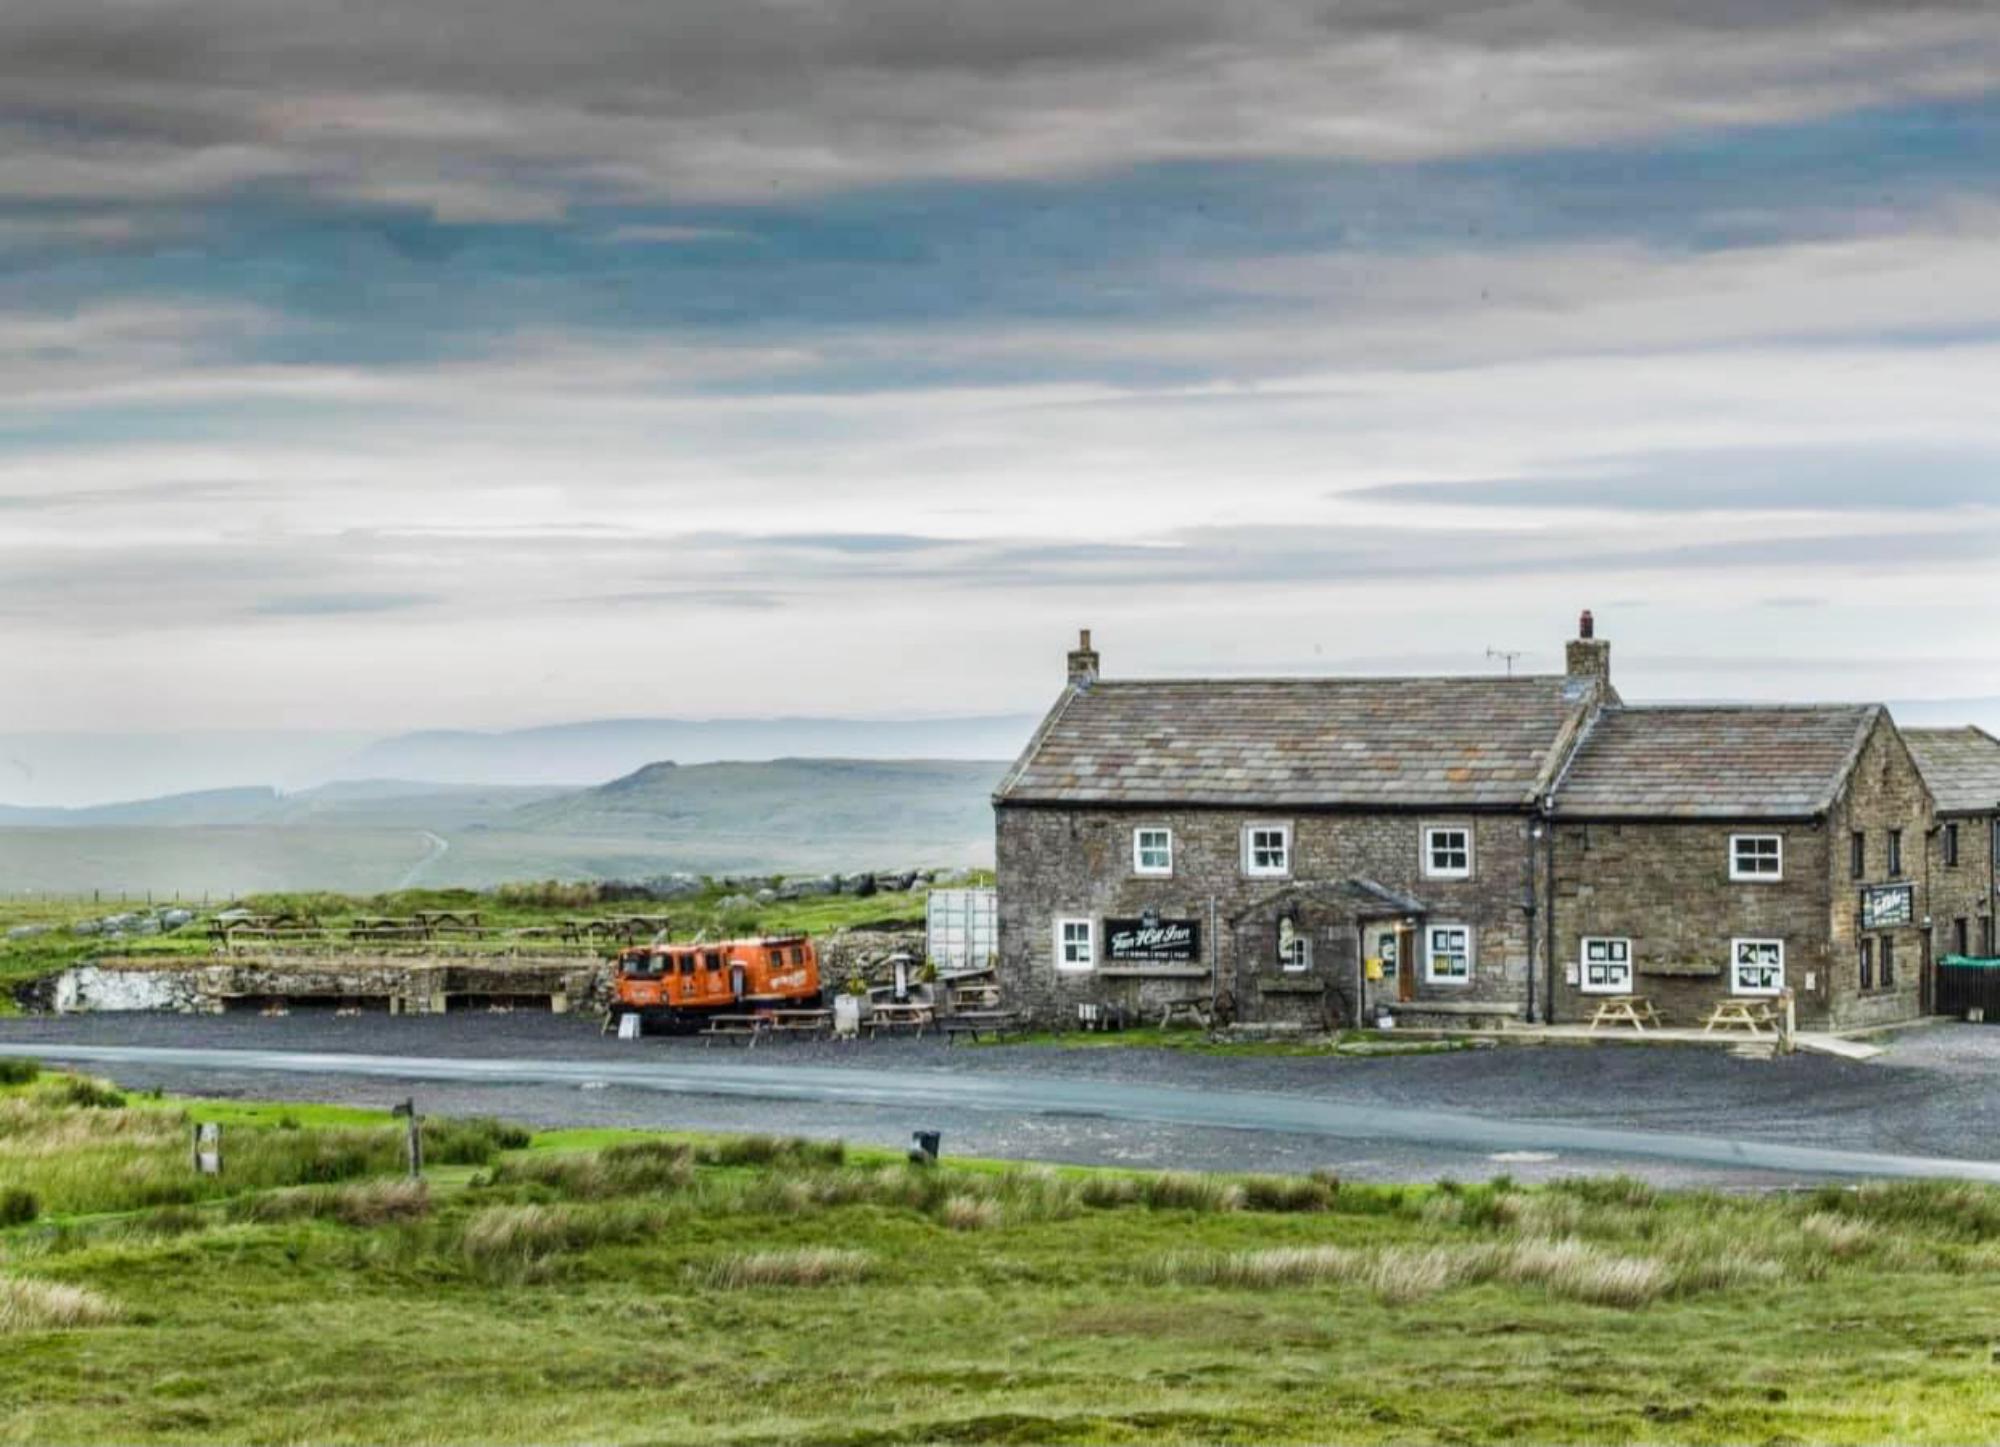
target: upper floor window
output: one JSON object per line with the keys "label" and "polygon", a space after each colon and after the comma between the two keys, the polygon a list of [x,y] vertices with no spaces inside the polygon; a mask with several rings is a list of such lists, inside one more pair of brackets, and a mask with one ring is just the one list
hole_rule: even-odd
{"label": "upper floor window", "polygon": [[1434,925],[1426,930],[1427,943],[1425,979],[1431,983],[1465,984],[1471,981],[1473,966],[1473,937],[1469,927],[1454,925]]}
{"label": "upper floor window", "polygon": [[1782,838],[1778,835],[1756,835],[1740,834],[1731,836],[1729,877],[1733,880],[1751,880],[1772,881],[1782,879]]}
{"label": "upper floor window", "polygon": [[1470,876],[1472,868],[1471,829],[1455,826],[1424,828],[1423,872],[1426,877],[1438,879],[1464,879]]}
{"label": "upper floor window", "polygon": [[1171,875],[1173,866],[1172,832],[1165,828],[1139,828],[1134,831],[1133,864],[1134,872],[1143,875]]}
{"label": "upper floor window", "polygon": [[1291,826],[1287,824],[1252,824],[1244,829],[1244,872],[1249,876],[1282,877],[1291,873]]}
{"label": "upper floor window", "polygon": [[1888,834],[1887,873],[1892,878],[1900,877],[1903,872],[1902,843],[1902,830],[1889,830]]}
{"label": "upper floor window", "polygon": [[1866,872],[1866,834],[1858,830],[1852,832],[1850,842],[1850,877],[1857,880],[1863,878]]}
{"label": "upper floor window", "polygon": [[1069,918],[1056,921],[1055,936],[1057,968],[1063,970],[1088,970],[1094,968],[1094,945],[1092,925],[1088,919]]}
{"label": "upper floor window", "polygon": [[1957,867],[1960,861],[1959,836],[1959,825],[1955,822],[1946,822],[1943,827],[1943,863],[1948,867]]}

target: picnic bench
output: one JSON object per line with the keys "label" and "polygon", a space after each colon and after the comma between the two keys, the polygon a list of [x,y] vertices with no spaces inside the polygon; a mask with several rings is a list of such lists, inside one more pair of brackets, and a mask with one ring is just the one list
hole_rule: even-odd
{"label": "picnic bench", "polygon": [[955,1011],[990,1011],[999,1009],[1001,1001],[1001,992],[999,984],[989,981],[950,983],[946,988]]}
{"label": "picnic bench", "polygon": [[983,1033],[998,1039],[1009,1033],[1019,1033],[1021,1029],[1018,1012],[1005,1010],[962,1011],[939,1022],[948,1046],[953,1044],[958,1035],[968,1035],[976,1042]]}
{"label": "picnic bench", "polygon": [[832,1029],[834,1014],[832,1009],[810,1008],[775,1009],[769,1012],[771,1033],[818,1039],[825,1037]]}
{"label": "picnic bench", "polygon": [[1124,1030],[1126,1023],[1126,1013],[1123,1007],[1115,1003],[1090,1001],[1080,1001],[1077,1005],[1079,1029],[1098,1031]]}
{"label": "picnic bench", "polygon": [[910,1028],[915,1036],[921,1037],[926,1027],[936,1022],[932,1005],[913,1002],[908,1003],[878,1002],[865,1022],[872,1040],[880,1030]]}
{"label": "picnic bench", "polygon": [[1204,996],[1197,995],[1172,999],[1164,1001],[1159,1026],[1164,1030],[1179,1019],[1200,1027],[1207,1027],[1211,1021],[1211,1008],[1209,1000]]}
{"label": "picnic bench", "polygon": [[770,1032],[773,1021],[769,1014],[719,1014],[710,1016],[706,1028],[701,1031],[705,1048],[712,1045],[715,1038],[741,1038],[747,1048],[753,1048],[758,1038]]}
{"label": "picnic bench", "polygon": [[1703,1033],[1741,1028],[1753,1034],[1761,1034],[1765,1026],[1775,1027],[1778,1018],[1776,1010],[1766,1001],[1754,999],[1726,999],[1718,1002],[1704,1021]]}
{"label": "picnic bench", "polygon": [[1589,1023],[1589,1028],[1595,1030],[1601,1025],[1628,1025],[1641,1033],[1648,1025],[1661,1029],[1661,1021],[1655,1008],[1647,997],[1632,995],[1615,995],[1601,1000]]}

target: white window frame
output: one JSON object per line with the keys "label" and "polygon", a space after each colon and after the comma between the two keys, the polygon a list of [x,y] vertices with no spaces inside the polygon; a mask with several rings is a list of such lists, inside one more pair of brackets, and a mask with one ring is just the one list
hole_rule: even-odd
{"label": "white window frame", "polygon": [[[1729,983],[1731,995],[1770,998],[1780,995],[1784,987],[1785,971],[1785,942],[1781,939],[1762,937],[1734,937],[1731,942],[1731,958],[1729,964]],[[1761,950],[1765,947],[1775,947],[1778,976],[1776,985],[1769,987],[1743,985],[1740,972],[1743,967],[1742,956],[1746,946]],[[1767,966],[1757,962],[1749,967],[1761,970]]]}
{"label": "white window frame", "polygon": [[1281,970],[1286,973],[1304,973],[1312,970],[1313,958],[1312,941],[1309,935],[1301,933],[1295,933],[1291,942],[1296,953],[1294,957],[1288,958],[1280,949],[1279,962]]}
{"label": "white window frame", "polygon": [[[1470,986],[1476,972],[1476,933],[1471,925],[1448,923],[1427,924],[1424,928],[1423,968],[1425,983],[1452,986]],[[1464,973],[1440,975],[1435,970],[1436,956],[1440,953],[1436,944],[1437,934],[1453,930],[1463,935]],[[1459,953],[1447,949],[1444,953]]]}
{"label": "white window frame", "polygon": [[[1094,921],[1086,917],[1059,917],[1054,922],[1053,930],[1055,967],[1059,972],[1068,973],[1092,972],[1096,967]],[[1068,934],[1071,927],[1081,927],[1082,933],[1080,941],[1073,941]],[[1080,942],[1081,949],[1080,958],[1071,958],[1071,945]]]}
{"label": "white window frame", "polygon": [[[1423,877],[1442,880],[1464,880],[1472,877],[1474,861],[1473,828],[1468,824],[1437,824],[1424,826],[1421,831],[1422,846],[1420,863]],[[1436,835],[1453,834],[1462,836],[1465,863],[1462,867],[1436,866],[1433,840]]]}
{"label": "white window frame", "polygon": [[[1784,876],[1784,839],[1781,833],[1742,833],[1729,836],[1729,879],[1733,882],[1773,883],[1782,881]],[[1741,868],[1741,847],[1745,842],[1770,840],[1778,846],[1775,857],[1776,869],[1771,871],[1756,870],[1746,871]]]}
{"label": "white window frame", "polygon": [[[1132,865],[1134,874],[1149,877],[1170,877],[1173,872],[1173,830],[1163,826],[1139,826],[1133,830]],[[1145,861],[1145,848],[1144,841],[1149,834],[1164,837],[1165,864],[1158,866],[1148,865]]]}
{"label": "white window frame", "polygon": [[[1579,987],[1584,994],[1616,995],[1632,993],[1634,976],[1630,937],[1590,936],[1581,938],[1579,948]],[[1592,984],[1590,976],[1592,964],[1603,966],[1607,975],[1622,966],[1623,984]],[[1594,946],[1602,958],[1592,960]]]}
{"label": "white window frame", "polygon": [[[1242,831],[1242,869],[1247,878],[1288,878],[1292,875],[1293,853],[1293,827],[1288,821],[1254,821],[1244,825]],[[1283,863],[1276,867],[1257,865],[1255,841],[1257,834],[1276,831],[1282,839]]]}

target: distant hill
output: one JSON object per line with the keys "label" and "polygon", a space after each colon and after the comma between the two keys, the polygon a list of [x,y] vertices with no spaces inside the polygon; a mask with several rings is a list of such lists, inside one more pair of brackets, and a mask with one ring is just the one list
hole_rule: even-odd
{"label": "distant hill", "polygon": [[618,778],[657,760],[672,759],[684,766],[730,760],[845,759],[1012,759],[1030,734],[1037,720],[1028,714],[919,720],[852,720],[817,718],[685,720],[667,719],[598,720],[503,732],[433,731],[404,734],[370,743],[331,769],[332,778],[410,778],[436,781],[577,786]]}
{"label": "distant hill", "polygon": [[808,848],[816,857],[839,840],[875,861],[899,860],[912,848],[935,850],[955,844],[986,851],[992,831],[990,795],[1007,765],[996,761],[813,759],[780,759],[762,763],[652,764],[598,787],[514,809],[506,827],[548,833],[656,839],[698,848],[705,839],[733,844],[759,840],[785,852]]}
{"label": "distant hill", "polygon": [[663,873],[792,872],[990,863],[992,856],[991,792],[1005,767],[1001,762],[796,758],[754,763],[648,764],[610,783],[581,789],[371,779],[339,782],[291,793],[259,788],[206,791],[75,809],[0,809],[0,875],[12,888],[64,892],[165,890],[220,895],[251,889],[333,888],[365,892],[411,884],[483,886],[523,878],[635,877]]}

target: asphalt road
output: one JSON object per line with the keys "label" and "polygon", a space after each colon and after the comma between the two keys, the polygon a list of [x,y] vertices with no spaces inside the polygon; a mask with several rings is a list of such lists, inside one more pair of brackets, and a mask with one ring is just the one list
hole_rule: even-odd
{"label": "asphalt road", "polygon": [[1199,1168],[1292,1170],[1328,1165],[1355,1179],[1475,1178],[1504,1170],[1523,1179],[1616,1168],[1666,1183],[1752,1186],[1857,1175],[1947,1175],[2000,1182],[1991,1129],[2000,1111],[2000,1032],[1952,1026],[1902,1036],[1883,1060],[1862,1063],[1814,1058],[1751,1062],[1708,1050],[1623,1047],[1515,1049],[1390,1058],[1217,1057],[1157,1049],[946,1048],[929,1041],[834,1046],[779,1043],[748,1052],[679,1040],[607,1041],[582,1022],[535,1015],[336,1019],[304,1014],[285,1017],[98,1016],[0,1021],[0,1052],[79,1062],[135,1087],[382,1104],[416,1093],[430,1113],[499,1113],[536,1125],[607,1124],[794,1132],[900,1145],[917,1126],[944,1130],[948,1152],[1013,1157]]}

